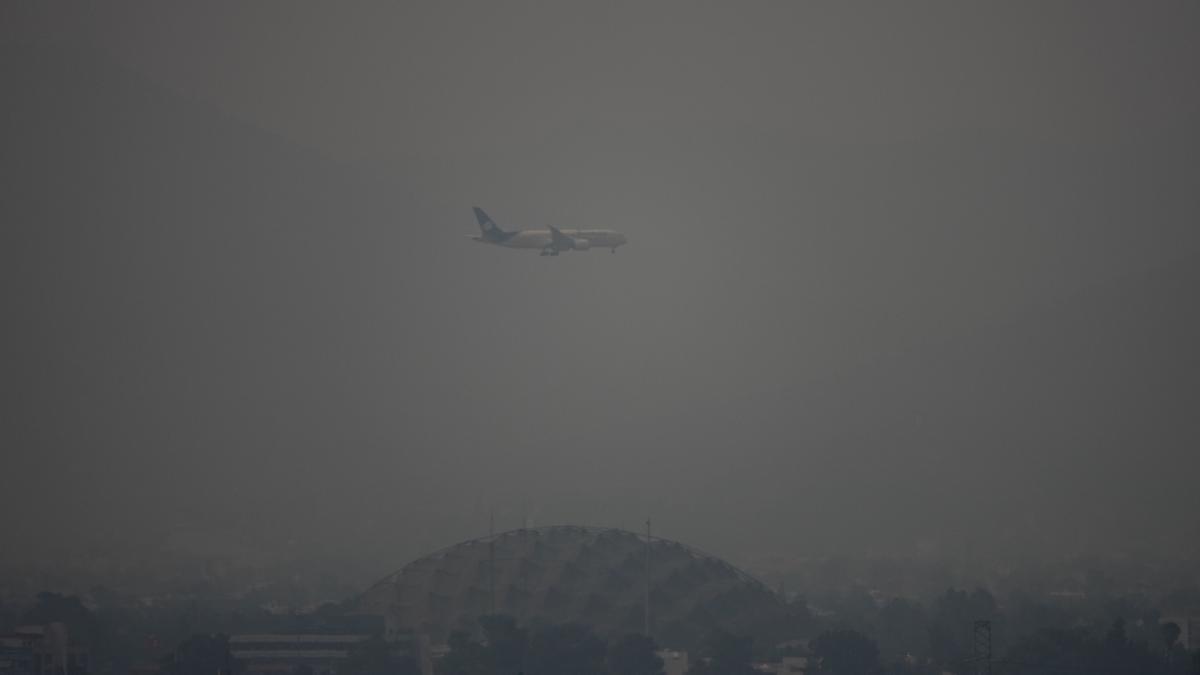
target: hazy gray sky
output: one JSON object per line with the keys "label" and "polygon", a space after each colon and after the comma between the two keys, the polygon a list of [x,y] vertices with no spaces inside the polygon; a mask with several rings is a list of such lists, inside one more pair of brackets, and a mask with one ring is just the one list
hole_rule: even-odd
{"label": "hazy gray sky", "polygon": [[[6,525],[18,541],[133,540],[175,529],[233,531],[262,545],[373,557],[384,570],[408,556],[482,531],[493,508],[504,524],[574,522],[634,526],[650,513],[664,534],[739,560],[766,553],[959,549],[972,537],[1005,551],[1193,547],[1197,531],[1197,264],[1200,251],[1200,8],[1194,3],[943,3],[798,4],[299,4],[7,6],[0,12],[4,106],[0,187],[9,354],[0,506],[32,517]],[[506,226],[614,227],[631,239],[624,249],[547,258],[470,243],[475,204]]]}

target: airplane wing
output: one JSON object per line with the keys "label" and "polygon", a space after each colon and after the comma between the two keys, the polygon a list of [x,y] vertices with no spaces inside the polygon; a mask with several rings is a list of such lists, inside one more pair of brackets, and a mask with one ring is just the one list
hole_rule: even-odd
{"label": "airplane wing", "polygon": [[554,249],[562,251],[569,250],[574,247],[574,240],[570,237],[562,233],[559,229],[552,225],[548,225],[552,239],[551,244]]}

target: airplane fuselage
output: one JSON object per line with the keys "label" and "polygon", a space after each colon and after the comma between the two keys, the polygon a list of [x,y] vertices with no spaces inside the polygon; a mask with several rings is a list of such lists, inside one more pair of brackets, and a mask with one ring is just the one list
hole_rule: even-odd
{"label": "airplane fuselage", "polygon": [[[493,239],[478,235],[471,238],[477,241],[511,248],[528,249],[545,249],[553,245],[553,235],[549,229],[529,229],[512,232],[502,239]],[[575,240],[574,250],[584,250],[592,248],[602,248],[614,249],[626,243],[626,238],[616,231],[601,229],[561,229],[561,233]]]}

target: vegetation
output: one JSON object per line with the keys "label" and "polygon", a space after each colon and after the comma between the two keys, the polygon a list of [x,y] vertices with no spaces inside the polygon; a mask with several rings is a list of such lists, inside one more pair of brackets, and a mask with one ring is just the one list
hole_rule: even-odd
{"label": "vegetation", "polygon": [[590,627],[580,624],[561,624],[541,626],[532,630],[521,629],[513,617],[502,615],[481,616],[482,640],[475,640],[463,632],[452,634],[449,641],[450,651],[437,665],[437,675],[515,675],[522,672],[531,675],[661,675],[663,662],[655,653],[657,648],[653,640],[639,635],[625,635],[608,642],[596,634]]}
{"label": "vegetation", "polygon": [[875,675],[880,672],[879,651],[875,642],[863,634],[847,629],[834,629],[822,633],[813,641],[811,648],[817,672],[835,675]]}
{"label": "vegetation", "polygon": [[[992,658],[998,672],[1017,675],[1051,672],[1137,673],[1141,675],[1182,675],[1200,672],[1200,651],[1188,652],[1182,643],[1183,629],[1143,596],[1109,594],[1064,600],[1014,591],[1001,601],[987,590],[949,589],[928,600],[878,597],[852,588],[810,600],[795,597],[783,615],[802,618],[786,625],[792,633],[782,640],[778,627],[760,631],[751,626],[720,627],[721,606],[706,608],[690,631],[709,626],[694,644],[665,643],[667,647],[688,649],[692,675],[754,675],[753,663],[800,655],[808,661],[808,672],[841,675],[927,675],[971,672],[977,652],[971,638],[974,621],[990,621]],[[172,603],[151,604],[123,603],[119,595],[97,591],[86,602],[75,596],[43,592],[21,610],[10,602],[1,607],[7,630],[18,624],[66,623],[73,642],[89,648],[94,675],[125,672],[156,661],[165,675],[204,675],[235,671],[226,636],[237,633],[349,632],[378,634],[357,648],[342,675],[415,675],[419,670],[414,655],[377,637],[382,625],[358,623],[339,606],[325,605],[305,613],[277,613],[225,605],[200,593],[177,596]],[[510,615],[481,616],[474,630],[450,635],[447,653],[435,662],[438,675],[663,675],[656,641],[638,634],[609,634],[582,623],[523,625]],[[1160,602],[1172,616],[1184,616],[1200,594],[1185,589],[1165,595]]]}

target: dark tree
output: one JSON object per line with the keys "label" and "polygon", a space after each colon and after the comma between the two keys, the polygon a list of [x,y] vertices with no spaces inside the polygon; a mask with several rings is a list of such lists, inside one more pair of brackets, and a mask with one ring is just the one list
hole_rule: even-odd
{"label": "dark tree", "polygon": [[498,614],[482,616],[478,620],[483,630],[487,650],[488,664],[488,671],[497,675],[514,675],[524,669],[528,640],[527,631],[519,627],[515,618],[509,615]]}
{"label": "dark tree", "polygon": [[997,617],[997,605],[992,595],[983,589],[977,589],[971,593],[960,590],[950,589],[936,602],[929,630],[929,646],[931,655],[943,665],[958,663],[971,656],[972,648],[966,626],[970,626],[973,621],[982,619],[991,620]]}
{"label": "dark tree", "polygon": [[1075,629],[1043,628],[1016,642],[1008,653],[1008,660],[1018,664],[1018,672],[1033,672],[1033,669],[1042,668],[1048,671],[1058,670],[1064,672],[1085,672],[1090,660],[1099,649],[1083,630]]}
{"label": "dark tree", "polygon": [[528,651],[528,632],[518,626],[515,617],[497,614],[481,616],[478,621],[483,633],[483,641],[479,642],[472,639],[466,632],[453,632],[448,639],[449,653],[436,664],[439,675],[516,675],[524,670]]}
{"label": "dark tree", "polygon": [[893,599],[880,609],[872,632],[877,638],[882,658],[888,661],[898,661],[908,656],[923,657],[929,653],[929,618],[924,608],[918,603],[902,599]]}
{"label": "dark tree", "polygon": [[71,641],[96,646],[99,641],[99,623],[91,611],[75,596],[65,596],[50,592],[42,592],[37,595],[37,603],[22,616],[22,623],[42,625],[60,621],[67,627]]}
{"label": "dark tree", "polygon": [[1172,651],[1182,632],[1180,626],[1173,621],[1162,624],[1161,628],[1163,640],[1167,651]]}
{"label": "dark tree", "polygon": [[350,655],[349,661],[343,670],[338,671],[344,675],[419,675],[419,666],[410,655],[396,652],[395,648],[380,637],[375,636],[356,646]]}
{"label": "dark tree", "polygon": [[459,630],[450,634],[448,641],[449,652],[437,662],[436,668],[438,675],[484,675],[491,672],[490,654],[486,647],[470,638],[468,634]]}
{"label": "dark tree", "polygon": [[1099,670],[1103,664],[1111,668],[1146,674],[1150,674],[1162,671],[1163,665],[1151,652],[1145,642],[1133,642],[1126,637],[1125,621],[1118,617],[1102,643],[1098,659],[1094,663],[1093,668]]}
{"label": "dark tree", "polygon": [[1118,617],[1113,623],[1106,635],[1104,639],[1105,646],[1110,649],[1118,650],[1124,647],[1127,642],[1124,618]]}
{"label": "dark tree", "polygon": [[229,648],[227,635],[219,634],[198,634],[190,637],[177,647],[174,653],[164,658],[163,671],[169,675],[210,675],[219,674],[226,675],[232,672],[232,659]]}
{"label": "dark tree", "polygon": [[656,653],[656,646],[653,639],[642,635],[634,634],[629,634],[609,645],[607,653],[607,671],[609,675],[662,675],[664,662]]}
{"label": "dark tree", "polygon": [[534,633],[530,640],[526,674],[531,675],[605,675],[606,644],[588,627],[578,624],[561,624],[547,627]]}
{"label": "dark tree", "polygon": [[707,636],[700,650],[700,660],[689,669],[690,675],[753,675],[755,672],[751,664],[753,656],[753,638],[746,636],[738,636],[718,628]]}
{"label": "dark tree", "polygon": [[834,629],[823,633],[814,640],[811,646],[814,658],[818,665],[818,672],[836,675],[877,675],[881,670],[878,647],[874,641],[857,631],[846,629]]}
{"label": "dark tree", "polygon": [[1140,675],[1155,675],[1166,672],[1166,663],[1162,658],[1152,653],[1144,642],[1134,642],[1127,639],[1124,620],[1117,619],[1101,640],[1080,630],[1043,629],[1017,642],[1009,652],[1009,660],[1019,665],[1017,672],[1039,673],[1051,670],[1083,672],[1136,673]]}

